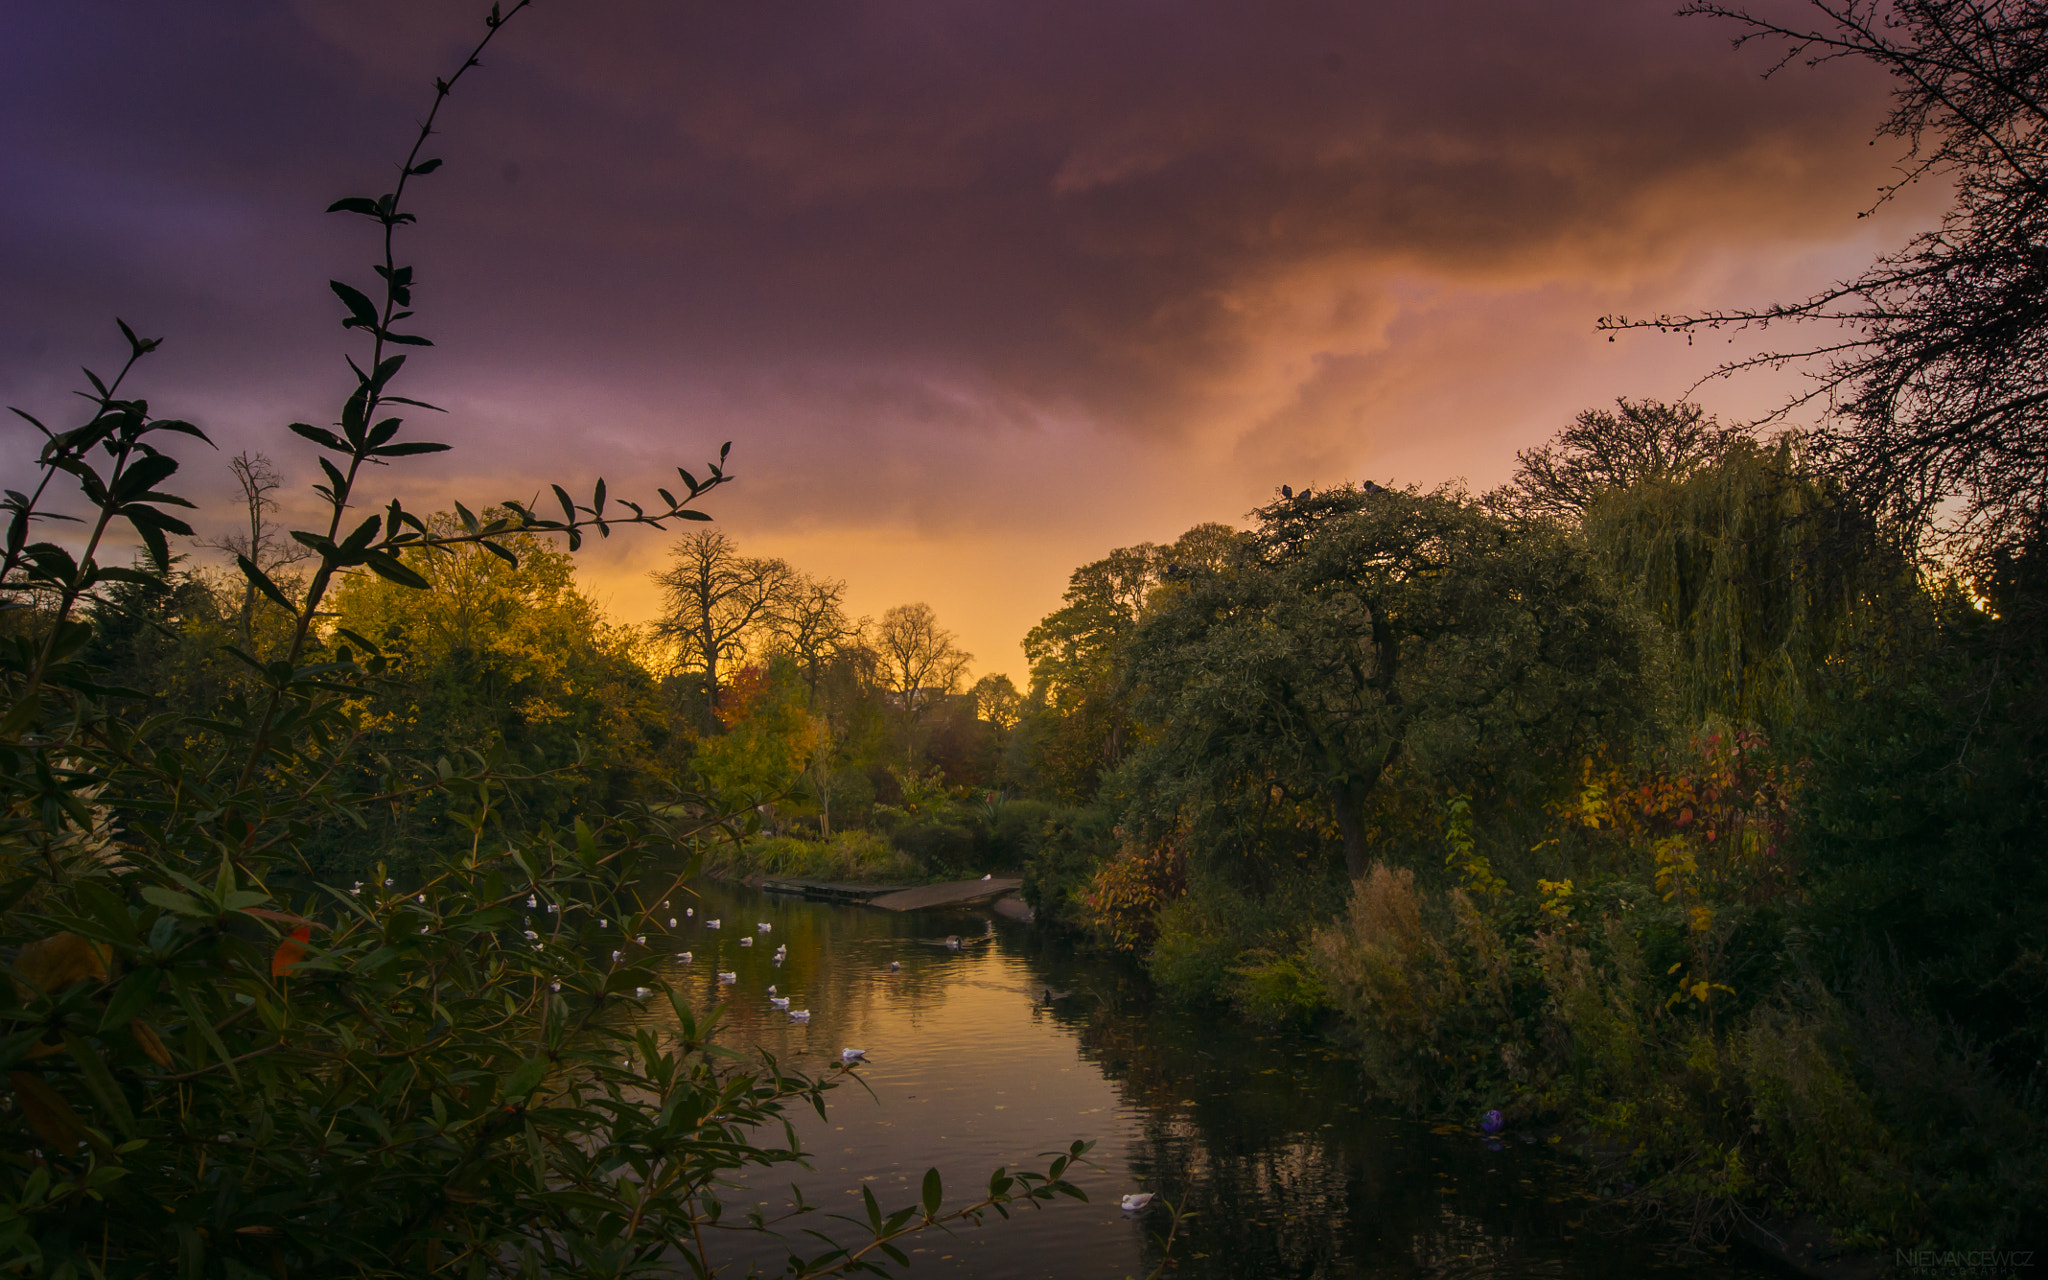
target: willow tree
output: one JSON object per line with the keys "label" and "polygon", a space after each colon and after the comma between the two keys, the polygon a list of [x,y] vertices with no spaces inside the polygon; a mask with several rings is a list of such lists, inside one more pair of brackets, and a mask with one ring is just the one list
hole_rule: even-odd
{"label": "willow tree", "polygon": [[1881,542],[1869,517],[1807,463],[1800,438],[1786,435],[1774,443],[1732,442],[1714,463],[1675,480],[1655,478],[1605,492],[1590,504],[1583,523],[1587,538],[1624,590],[1661,623],[1672,652],[1671,676],[1681,712],[1694,722],[1711,714],[1770,728],[1805,716],[1827,673],[1842,670],[1850,656],[1892,635],[1903,603],[1917,595],[1910,571]]}

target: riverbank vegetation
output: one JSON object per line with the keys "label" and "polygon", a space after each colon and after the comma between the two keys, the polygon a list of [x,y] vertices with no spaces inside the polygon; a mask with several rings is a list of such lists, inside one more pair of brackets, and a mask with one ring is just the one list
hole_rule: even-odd
{"label": "riverbank vegetation", "polygon": [[[1750,1213],[1821,1214],[1846,1244],[1978,1248],[2016,1243],[2048,1205],[2048,859],[2043,859],[2048,565],[2038,413],[2040,94],[1910,80],[1894,123],[1961,183],[1950,221],[1843,293],[1860,346],[1819,354],[1832,411],[1816,429],[1728,427],[1691,404],[1625,400],[1580,414],[1493,492],[1354,481],[1279,491],[1239,529],[1211,522],[1076,568],[1061,603],[1023,638],[1030,684],[983,676],[926,604],[852,617],[845,589],[690,522],[725,479],[724,454],[643,508],[555,488],[561,517],[512,502],[417,515],[358,492],[368,465],[442,447],[400,432],[411,274],[386,254],[378,300],[341,283],[334,292],[371,345],[332,427],[293,427],[320,455],[325,532],[279,534],[272,459],[239,457],[247,526],[202,544],[162,484],[180,469],[163,441],[199,433],[95,376],[85,425],[43,432],[38,490],[6,495],[0,924],[8,957],[0,1052],[12,1088],[0,1223],[4,1264],[45,1274],[411,1273],[453,1266],[612,1275],[664,1251],[701,1256],[722,1170],[796,1158],[756,1132],[824,1087],[776,1067],[734,1074],[681,1001],[677,1043],[612,1030],[605,1011],[660,996],[637,932],[657,934],[651,866],[885,883],[1015,872],[1040,920],[1128,956],[1177,1002],[1323,1030],[1359,1057],[1381,1095],[1415,1111],[1569,1132],[1651,1211],[1711,1238]],[[577,586],[568,554],[589,532],[664,522],[658,623],[621,626]],[[1798,38],[1896,66],[1946,66],[1929,41],[2006,40],[2028,86],[2047,76],[2037,42],[2017,27],[1964,36],[1927,0],[1894,28],[1842,23]],[[1662,319],[1653,328],[1841,316],[1826,299],[1755,315]],[[940,1215],[935,1183],[915,1209],[868,1218],[869,1248]],[[1057,1193],[1062,1163],[948,1214]],[[335,206],[396,231],[404,189]],[[82,518],[83,538],[42,541],[49,519]],[[142,551],[116,568],[109,534],[127,528]],[[127,333],[131,368],[157,346]]]}

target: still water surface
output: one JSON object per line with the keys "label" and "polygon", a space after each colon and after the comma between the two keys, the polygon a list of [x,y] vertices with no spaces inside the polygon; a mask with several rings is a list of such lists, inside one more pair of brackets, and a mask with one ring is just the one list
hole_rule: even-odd
{"label": "still water surface", "polygon": [[[915,1277],[1061,1278],[1143,1276],[1156,1265],[1168,1216],[1160,1202],[1134,1217],[1118,1210],[1123,1194],[1146,1190],[1189,1205],[1169,1274],[1194,1280],[1437,1277],[1681,1277],[1710,1280],[1782,1275],[1776,1268],[1731,1257],[1684,1261],[1660,1241],[1620,1233],[1542,1145],[1512,1134],[1495,1143],[1395,1116],[1367,1101],[1359,1074],[1332,1045],[1160,1006],[1130,972],[1033,927],[967,913],[898,913],[809,902],[703,881],[670,939],[648,938],[659,949],[694,953],[673,977],[701,1008],[723,1007],[726,1046],[767,1050],[791,1066],[821,1072],[848,1046],[869,1051],[858,1086],[833,1091],[825,1120],[808,1111],[793,1116],[813,1169],[780,1168],[728,1194],[728,1212],[759,1203],[772,1212],[787,1206],[792,1176],[813,1203],[858,1215],[862,1183],[871,1185],[886,1211],[915,1202],[925,1168],[940,1168],[951,1204],[967,1199],[997,1165],[1043,1168],[1042,1153],[1091,1139],[1090,1165],[1069,1175],[1090,1197],[904,1243]],[[780,1268],[782,1249],[736,1233],[718,1256],[735,1275]],[[771,984],[812,1018],[798,1026],[769,1004]],[[718,987],[719,969],[737,972],[737,985]],[[969,940],[958,952],[943,945],[949,933]]]}

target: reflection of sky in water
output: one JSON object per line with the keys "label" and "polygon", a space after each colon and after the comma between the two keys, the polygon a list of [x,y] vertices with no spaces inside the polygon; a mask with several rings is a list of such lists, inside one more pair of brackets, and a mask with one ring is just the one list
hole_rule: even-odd
{"label": "reflection of sky in water", "polygon": [[[977,1193],[994,1167],[1032,1168],[1076,1138],[1094,1140],[1093,1162],[1071,1177],[1090,1197],[905,1242],[915,1276],[1040,1277],[1143,1275],[1157,1258],[1145,1237],[1166,1227],[1158,1207],[1135,1221],[1118,1210],[1121,1195],[1140,1189],[1187,1197],[1199,1215],[1184,1226],[1173,1274],[1186,1277],[1629,1277],[1668,1267],[1645,1243],[1600,1235],[1581,1198],[1563,1196],[1545,1154],[1513,1141],[1491,1152],[1472,1137],[1383,1116],[1361,1102],[1358,1079],[1341,1055],[1303,1038],[1270,1035],[1209,1015],[1154,1009],[1127,973],[1008,923],[992,938],[984,921],[968,915],[907,915],[815,904],[706,883],[695,920],[682,919],[674,940],[649,935],[650,951],[695,953],[673,976],[699,1007],[723,1006],[727,1047],[757,1047],[804,1071],[825,1072],[848,1046],[869,1051],[858,1079],[830,1093],[826,1120],[806,1109],[791,1115],[813,1170],[785,1166],[756,1174],[726,1195],[729,1215],[760,1202],[771,1212],[788,1205],[791,1180],[827,1212],[858,1214],[863,1182],[887,1210],[913,1203],[925,1168],[939,1166],[952,1204]],[[742,1273],[753,1264],[774,1270],[784,1253],[774,1242],[729,1233],[715,1259]],[[768,1003],[771,983],[812,1021],[796,1026]],[[1721,1262],[1697,1275],[1768,1275]],[[857,1239],[817,1214],[800,1223],[814,1228]],[[1038,1000],[1047,987],[1070,993],[1047,1007]],[[957,931],[968,943],[957,953],[939,944]],[[738,973],[735,986],[716,986],[720,969]]]}

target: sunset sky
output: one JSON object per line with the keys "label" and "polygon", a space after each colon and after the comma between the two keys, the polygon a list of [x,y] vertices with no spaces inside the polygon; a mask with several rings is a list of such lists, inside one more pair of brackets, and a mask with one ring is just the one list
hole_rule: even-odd
{"label": "sunset sky", "polygon": [[[457,449],[391,475],[420,508],[529,497],[552,481],[636,497],[732,442],[736,482],[710,508],[742,548],[848,581],[856,612],[924,599],[988,670],[1024,675],[1018,643],[1083,561],[1211,519],[1234,523],[1282,484],[1501,482],[1521,449],[1615,396],[1675,398],[1739,346],[1594,331],[1597,317],[1764,303],[1848,274],[1931,219],[1942,193],[1926,190],[1861,220],[1898,157],[1896,142],[1870,144],[1887,86],[1861,66],[1798,67],[1763,80],[1773,50],[1730,50],[1731,29],[1652,0],[1403,4],[1106,0],[547,2],[520,17],[451,100],[401,253],[418,266],[417,327],[434,338],[399,389],[451,411],[421,428]],[[187,451],[186,496],[224,499],[229,453],[261,448],[310,484],[311,454],[281,424],[332,421],[351,382],[330,276],[370,289],[371,224],[322,211],[335,197],[384,191],[416,121],[488,6],[450,0],[70,1],[7,7],[0,32],[0,402],[64,420],[79,364],[117,365],[116,315],[166,342],[137,385],[156,411],[200,422],[223,452]],[[649,618],[665,535],[629,532],[586,555],[587,581],[621,619]],[[1787,375],[1708,384],[1697,398],[1725,420],[1760,415],[1796,384]],[[5,482],[17,483],[31,439],[21,427]]]}

